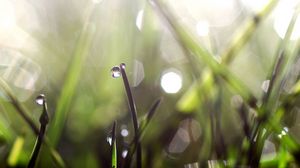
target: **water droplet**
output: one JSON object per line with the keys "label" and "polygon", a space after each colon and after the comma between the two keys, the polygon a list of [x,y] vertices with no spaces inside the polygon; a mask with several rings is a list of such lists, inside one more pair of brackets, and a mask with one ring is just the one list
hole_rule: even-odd
{"label": "water droplet", "polygon": [[267,80],[263,81],[263,82],[261,87],[264,92],[267,92],[269,88],[270,80]]}
{"label": "water droplet", "polygon": [[126,64],[125,63],[121,63],[120,66],[123,70],[124,69],[126,68]]}
{"label": "water droplet", "polygon": [[106,139],[106,140],[109,144],[111,147],[112,143],[112,137],[108,136]]}
{"label": "water droplet", "polygon": [[144,10],[140,10],[137,15],[136,20],[136,24],[137,28],[141,31],[143,24],[143,22]]}
{"label": "water droplet", "polygon": [[122,157],[125,158],[126,158],[127,154],[128,154],[128,150],[123,150],[122,153]]}
{"label": "water droplet", "polygon": [[113,78],[117,78],[121,76],[120,67],[116,66],[115,66],[111,69],[112,76]]}
{"label": "water droplet", "polygon": [[127,137],[129,135],[129,131],[127,129],[123,129],[121,130],[121,134],[123,137]]}
{"label": "water droplet", "polygon": [[44,94],[40,94],[40,95],[36,97],[36,103],[40,105],[43,105],[45,100],[45,98]]}

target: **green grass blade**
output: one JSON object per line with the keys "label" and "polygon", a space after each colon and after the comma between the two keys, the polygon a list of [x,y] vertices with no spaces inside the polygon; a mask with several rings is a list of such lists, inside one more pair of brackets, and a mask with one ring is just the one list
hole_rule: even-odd
{"label": "green grass blade", "polygon": [[8,128],[7,127],[5,123],[1,117],[0,119],[0,137],[3,137],[7,142],[11,142],[13,141],[13,137],[12,130]]}
{"label": "green grass blade", "polygon": [[117,168],[117,151],[116,136],[116,120],[113,125],[112,136],[112,153],[111,151],[112,155],[111,162],[112,168]]}
{"label": "green grass blade", "polygon": [[[2,78],[0,78],[0,89],[1,87],[3,92],[4,90],[5,95],[9,98],[12,103],[13,106],[19,114],[25,121],[29,126],[35,135],[38,135],[39,130],[36,124],[33,120],[28,114],[27,110],[18,100],[13,94],[10,88]],[[65,165],[61,157],[58,152],[54,149],[52,147],[47,139],[47,137],[45,137],[46,143],[45,143],[50,151],[52,153],[50,153],[53,160],[59,167],[65,167]]]}
{"label": "green grass blade", "polygon": [[5,81],[1,78],[0,79],[0,87],[3,92],[4,90],[4,93],[11,102],[14,107],[16,110],[22,117],[30,127],[32,131],[36,134],[38,134],[39,130],[36,124],[29,115],[27,111],[13,94],[12,90],[10,88]]}
{"label": "green grass blade", "polygon": [[18,160],[23,148],[24,144],[24,137],[20,136],[18,136],[15,141],[8,157],[8,165],[12,167],[13,167],[17,166]]}
{"label": "green grass blade", "polygon": [[83,29],[77,43],[76,49],[72,58],[72,62],[70,63],[69,67],[63,87],[59,98],[58,99],[57,106],[53,120],[50,124],[48,137],[52,144],[56,146],[58,142],[66,120],[71,104],[73,95],[75,94],[75,90],[80,78],[81,71],[85,61],[85,59],[89,53],[89,51],[95,30],[92,24],[86,24]]}
{"label": "green grass blade", "polygon": [[246,23],[243,28],[240,29],[231,41],[228,48],[221,57],[222,59],[222,63],[227,64],[229,64],[235,57],[240,50],[245,46],[252,36],[254,32],[257,28],[260,23],[269,15],[274,8],[278,2],[278,0],[271,0],[263,9],[256,14],[247,22]]}

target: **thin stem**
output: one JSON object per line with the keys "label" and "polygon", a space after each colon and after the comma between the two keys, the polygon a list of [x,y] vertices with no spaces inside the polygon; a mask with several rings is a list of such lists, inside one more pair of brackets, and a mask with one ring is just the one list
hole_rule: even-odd
{"label": "thin stem", "polygon": [[112,144],[111,152],[112,156],[112,160],[110,161],[112,161],[111,165],[112,163],[112,168],[117,168],[117,151],[116,136],[116,126],[117,122],[115,121],[113,125],[112,136],[112,142],[111,146]]}
{"label": "thin stem", "polygon": [[122,75],[122,77],[124,84],[128,100],[131,113],[134,129],[135,135],[134,140],[137,147],[136,161],[137,167],[137,168],[141,168],[142,166],[142,161],[141,163],[142,156],[142,152],[141,145],[139,139],[139,124],[137,119],[137,115],[136,108],[133,97],[131,91],[127,76],[125,70],[125,65],[126,64],[122,63],[120,65],[120,71]]}
{"label": "thin stem", "polygon": [[[161,103],[163,99],[161,98],[160,98],[154,102],[147,113],[146,116],[144,124],[141,124],[140,128],[139,129],[139,141],[141,141],[145,132],[146,129],[154,115],[157,110],[157,109]],[[130,146],[128,157],[127,155],[127,160],[130,160],[132,158],[133,154],[137,147],[135,144],[135,140],[134,140],[129,143],[129,147]]]}
{"label": "thin stem", "polygon": [[37,158],[42,144],[45,132],[46,126],[47,125],[41,125],[40,127],[40,131],[37,139],[36,144],[33,151],[31,158],[28,165],[28,168],[34,168],[36,161]]}
{"label": "thin stem", "polygon": [[43,142],[44,137],[46,129],[46,127],[49,121],[49,118],[47,112],[47,106],[45,98],[43,101],[43,111],[41,115],[39,120],[40,122],[40,132],[39,130],[37,141],[35,146],[30,160],[28,166],[28,168],[34,168],[36,162],[41,146]]}

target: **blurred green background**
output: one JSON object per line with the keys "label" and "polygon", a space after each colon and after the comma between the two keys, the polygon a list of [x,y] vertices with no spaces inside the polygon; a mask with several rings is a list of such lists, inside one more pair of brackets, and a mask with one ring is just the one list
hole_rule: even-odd
{"label": "blurred green background", "polygon": [[[253,96],[258,99],[257,105],[263,104],[261,98],[268,89],[272,70],[280,50],[284,49],[288,53],[299,52],[298,41],[300,34],[300,19],[295,18],[299,4],[299,0],[282,0],[278,2],[273,0],[166,0],[158,4],[152,1],[118,0],[79,0],[75,1],[59,0],[35,0],[21,1],[0,0],[0,76],[10,89],[12,93],[36,125],[43,109],[35,103],[36,96],[42,93],[46,96],[50,118],[50,123],[46,133],[52,146],[55,147],[68,167],[109,167],[111,163],[109,139],[113,121],[117,119],[117,142],[120,161],[125,154],[134,135],[131,118],[123,83],[121,78],[112,78],[111,67],[124,63],[135,101],[138,118],[142,118],[158,98],[163,99],[146,131],[142,141],[143,151],[143,163],[145,167],[183,167],[187,164],[197,162],[204,167],[213,167],[213,160],[226,160],[219,153],[235,156],[238,151],[235,145],[241,144],[245,135],[243,131],[243,122],[234,108],[234,103],[241,101],[240,94],[226,86],[226,82],[214,77],[212,83],[198,91],[204,98],[186,106],[179,102],[189,101],[184,97],[210,67],[206,61],[196,59],[187,51],[190,45],[177,32],[176,25],[181,27],[206,51],[212,55],[211,59],[219,64],[230,48],[237,48],[235,53],[229,53],[235,57],[227,67],[229,73],[233,75],[247,87]],[[0,167],[26,167],[36,138],[29,126],[18,113],[13,102],[2,88],[0,95]],[[287,73],[281,77],[285,82],[281,89],[282,94],[289,94],[299,78],[300,62],[297,55],[289,65]],[[294,138],[299,142],[299,103],[295,102],[291,108],[292,117],[286,119],[289,125],[283,124]],[[262,154],[272,158],[279,155],[279,143],[270,137],[266,143]],[[49,159],[50,153],[44,145],[37,166],[40,167],[54,167],[54,163]],[[289,38],[282,42],[290,22],[294,15],[294,29]],[[216,119],[216,143],[211,136],[211,117]],[[245,41],[235,41],[251,22],[253,27],[249,29],[248,36],[242,36]],[[168,9],[171,20],[166,19],[160,7]],[[250,108],[249,121],[257,116],[257,111]],[[255,15],[264,10],[268,4],[270,12]]]}

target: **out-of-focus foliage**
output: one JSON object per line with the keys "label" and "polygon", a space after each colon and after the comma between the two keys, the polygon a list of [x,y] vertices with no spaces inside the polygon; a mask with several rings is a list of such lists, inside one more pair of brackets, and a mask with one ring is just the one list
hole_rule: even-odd
{"label": "out-of-focus foliage", "polygon": [[[126,70],[137,111],[141,134],[139,140],[142,145],[142,159],[143,167],[208,167],[245,165],[267,167],[287,167],[296,166],[300,155],[299,112],[300,77],[299,40],[300,35],[299,0],[209,0],[187,0],[183,1],[159,0],[142,1],[126,0],[91,0],[85,1],[37,0],[21,1],[0,0],[0,167],[25,167],[29,161],[39,128],[38,121],[43,109],[35,104],[35,97],[41,93],[45,94],[47,100],[50,119],[46,132],[46,137],[36,167],[86,167],[135,166],[133,140],[135,135],[122,78],[112,78],[111,67],[126,63]],[[112,140],[111,124],[117,120],[116,135]]]}

